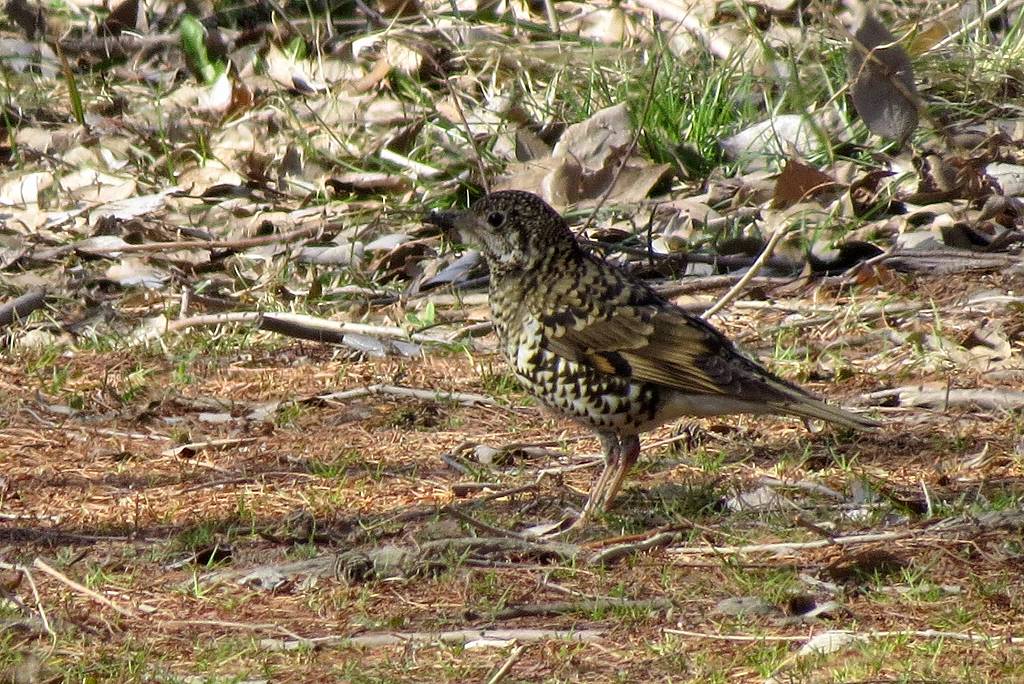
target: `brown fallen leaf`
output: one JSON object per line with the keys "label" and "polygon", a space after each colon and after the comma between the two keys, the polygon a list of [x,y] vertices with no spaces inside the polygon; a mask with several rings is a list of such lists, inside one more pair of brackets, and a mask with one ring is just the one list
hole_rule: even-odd
{"label": "brown fallen leaf", "polygon": [[654,186],[672,168],[667,164],[654,164],[632,152],[633,134],[626,105],[620,104],[598,111],[588,119],[567,128],[548,157],[511,165],[507,175],[494,181],[494,189],[517,189],[535,191],[555,207],[594,202],[607,193],[609,201],[625,203],[637,202],[645,198]]}
{"label": "brown fallen leaf", "polygon": [[145,9],[138,0],[124,0],[112,8],[109,14],[100,27],[112,35],[120,35],[122,31],[131,31],[143,34],[150,30]]}
{"label": "brown fallen leaf", "polygon": [[918,97],[909,56],[890,32],[871,12],[861,6],[861,15],[853,30],[853,42],[847,54],[848,71],[852,85],[852,98],[856,110],[870,130],[877,135],[895,140],[901,147],[918,126]]}
{"label": "brown fallen leaf", "polygon": [[802,201],[807,200],[821,194],[837,190],[839,186],[833,178],[813,167],[795,159],[788,159],[785,167],[776,179],[775,190],[772,202],[772,208],[785,208]]}

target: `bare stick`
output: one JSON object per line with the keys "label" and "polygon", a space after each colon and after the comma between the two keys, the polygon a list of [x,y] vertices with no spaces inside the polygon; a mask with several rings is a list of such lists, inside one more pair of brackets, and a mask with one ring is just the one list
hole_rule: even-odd
{"label": "bare stick", "polygon": [[779,226],[773,233],[761,253],[743,276],[713,305],[705,311],[702,317],[707,319],[716,314],[740,294],[749,282],[755,277],[783,237],[789,232],[788,227]]}
{"label": "bare stick", "polygon": [[345,647],[380,647],[400,645],[434,643],[466,643],[472,641],[494,642],[503,646],[510,641],[536,642],[556,639],[573,641],[579,643],[596,641],[602,637],[604,631],[596,630],[520,629],[494,630],[476,630],[469,629],[438,632],[371,633],[352,637],[345,637],[333,635],[308,639],[288,641],[273,639],[265,639],[260,642],[261,646],[269,650],[278,650],[289,651],[304,647],[332,646]]}
{"label": "bare stick", "polygon": [[[978,643],[997,643],[1015,645],[1024,644],[1024,637],[993,635],[982,635],[935,630],[902,630],[857,632],[849,630],[828,630],[832,632],[865,639],[898,638],[905,637],[916,638],[945,639]],[[736,642],[801,642],[808,641],[814,636],[772,635],[744,635],[711,633],[665,628],[664,633],[688,637]]]}
{"label": "bare stick", "polygon": [[821,548],[832,545],[838,545],[842,546],[895,540],[915,536],[916,532],[912,530],[854,535],[843,537],[834,537],[830,539],[807,542],[777,543],[725,546],[679,547],[667,549],[669,553],[676,555],[724,555],[750,553],[786,551]]}
{"label": "bare stick", "polygon": [[203,626],[222,627],[228,629],[237,629],[251,631],[267,631],[280,633],[297,640],[303,640],[302,636],[280,625],[269,623],[245,623],[228,621],[214,620],[195,619],[193,620],[173,620],[161,622],[161,625],[166,627],[173,626]]}
{"label": "bare stick", "polygon": [[29,569],[23,565],[17,564],[11,564],[0,561],[0,568],[19,572],[26,579],[29,584],[38,613],[43,626],[52,639],[56,639],[56,635],[49,622],[41,601],[37,586]]}
{"label": "bare stick", "polygon": [[525,645],[517,645],[512,651],[500,668],[488,679],[487,684],[498,684],[505,676],[524,651],[526,647]]}
{"label": "bare stick", "polygon": [[643,551],[666,546],[679,539],[680,532],[662,532],[635,543],[624,543],[609,547],[596,553],[588,560],[591,565],[608,565],[628,556],[634,555]]}
{"label": "bare stick", "polygon": [[158,242],[139,244],[130,244],[106,249],[86,250],[94,254],[121,254],[143,252],[186,250],[197,249],[222,250],[236,250],[282,242],[289,242],[295,239],[314,235],[322,228],[319,222],[313,225],[280,234],[233,240],[198,240]]}
{"label": "bare stick", "polygon": [[499,537],[507,537],[530,541],[525,536],[513,531],[497,527],[476,519],[454,507],[449,506],[441,509],[441,510],[466,523],[480,530]]}
{"label": "bare stick", "polygon": [[49,565],[39,558],[36,558],[33,563],[34,567],[64,584],[73,590],[115,611],[123,616],[130,618],[136,617],[135,613],[116,604],[107,598],[96,592],[72,580]]}
{"label": "bare stick", "polygon": [[957,30],[952,32],[945,37],[930,48],[929,52],[941,49],[950,43],[958,39],[967,32],[972,30],[978,26],[989,21],[992,17],[1005,10],[1010,3],[1015,0],[1002,0],[979,16],[964,24]]}
{"label": "bare stick", "polygon": [[687,637],[702,638],[734,642],[802,642],[807,641],[809,637],[805,636],[781,635],[742,635],[707,633],[676,629],[664,628],[663,633]]}
{"label": "bare stick", "polygon": [[319,399],[327,401],[339,401],[373,395],[385,395],[429,401],[452,401],[467,405],[500,406],[494,399],[485,395],[471,393],[451,392],[440,390],[422,389],[380,384],[376,384],[355,389],[342,391],[320,396]]}
{"label": "bare stick", "polygon": [[45,290],[41,289],[34,289],[20,296],[8,303],[0,306],[0,329],[4,328],[17,321],[24,319],[34,311],[40,308],[44,305],[46,296]]}
{"label": "bare stick", "polygon": [[255,323],[262,329],[293,337],[329,342],[339,342],[347,334],[363,335],[388,339],[408,340],[419,344],[448,344],[448,340],[438,339],[421,333],[409,332],[404,328],[327,320],[308,315],[283,312],[238,311],[214,314],[206,314],[170,321],[162,331],[151,331],[141,336],[140,342],[156,338],[163,334],[192,327],[213,326],[234,323]]}
{"label": "bare stick", "polygon": [[498,612],[494,615],[494,620],[504,620],[522,617],[530,617],[556,615],[571,613],[591,613],[604,610],[623,607],[662,611],[671,609],[674,605],[668,598],[661,598],[637,600],[614,598],[586,599],[575,601],[555,602],[543,604],[525,604],[517,606],[512,606]]}

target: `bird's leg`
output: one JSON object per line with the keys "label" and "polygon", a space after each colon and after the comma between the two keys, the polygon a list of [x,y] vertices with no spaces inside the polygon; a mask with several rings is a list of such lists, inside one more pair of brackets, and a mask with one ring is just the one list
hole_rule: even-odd
{"label": "bird's leg", "polygon": [[603,493],[619,464],[621,451],[618,438],[614,435],[601,434],[600,439],[603,450],[605,463],[602,472],[592,486],[587,500],[581,513],[567,530],[575,530],[582,529],[596,510],[602,510],[604,498]]}
{"label": "bird's leg", "polygon": [[604,483],[604,490],[600,504],[601,509],[607,509],[615,499],[621,488],[625,476],[638,459],[640,451],[640,441],[638,435],[630,435],[621,439],[618,448],[618,457],[616,461],[616,468],[609,481]]}

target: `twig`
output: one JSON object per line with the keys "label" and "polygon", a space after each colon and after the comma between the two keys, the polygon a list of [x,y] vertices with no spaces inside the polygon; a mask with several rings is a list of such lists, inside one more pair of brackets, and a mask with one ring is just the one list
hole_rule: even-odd
{"label": "twig", "polygon": [[863,394],[860,400],[871,403],[895,399],[900,407],[919,407],[945,411],[952,407],[979,410],[1001,410],[1005,411],[1016,410],[1024,407],[1024,392],[1010,389],[926,389],[918,387],[900,387]]}
{"label": "twig", "polygon": [[884,541],[890,541],[914,536],[917,532],[913,530],[900,531],[854,535],[807,542],[775,543],[725,546],[677,547],[668,549],[669,553],[677,555],[722,555],[767,552],[787,551],[820,548],[835,545],[843,546]]}
{"label": "twig", "polygon": [[131,244],[105,249],[86,250],[91,254],[105,254],[109,255],[144,252],[187,250],[194,249],[225,250],[237,250],[281,242],[288,242],[298,238],[312,236],[319,232],[322,226],[319,222],[313,225],[301,228],[281,234],[231,240],[198,240],[157,242],[138,244]]}
{"label": "twig", "polygon": [[77,592],[115,611],[123,616],[130,618],[136,617],[135,613],[116,604],[100,594],[72,580],[44,562],[41,558],[36,558],[33,563],[35,567]]}
{"label": "twig", "polygon": [[689,637],[710,639],[734,642],[801,642],[806,641],[810,638],[806,636],[780,635],[741,635],[710,633],[692,631],[668,628],[664,628],[662,633]]}
{"label": "twig", "polygon": [[504,609],[494,614],[493,619],[498,620],[505,620],[523,617],[529,617],[558,615],[570,613],[590,613],[607,610],[613,608],[636,608],[642,610],[660,611],[672,609],[673,605],[672,600],[662,597],[661,598],[637,600],[614,598],[588,599],[576,601],[557,602],[538,604],[525,604]]}
{"label": "twig", "polygon": [[454,507],[449,506],[441,509],[441,510],[466,523],[477,529],[499,537],[507,537],[529,541],[525,536],[513,531],[491,525],[475,518],[461,511]]}
{"label": "twig", "polygon": [[6,304],[0,306],[0,329],[4,328],[17,321],[24,319],[34,311],[42,307],[45,303],[46,297],[46,293],[44,289],[35,289],[29,291]]}
{"label": "twig", "polygon": [[37,610],[42,624],[46,632],[50,635],[51,639],[56,639],[56,635],[49,622],[39,594],[38,589],[31,572],[28,567],[18,564],[12,564],[0,561],[0,568],[18,572],[26,579],[30,587]]}
{"label": "twig", "polygon": [[388,339],[404,340],[422,344],[449,345],[447,340],[439,339],[420,333],[410,332],[402,328],[358,323],[334,321],[301,314],[277,312],[242,311],[200,315],[171,321],[160,331],[150,331],[140,337],[140,341],[146,341],[167,333],[193,327],[222,325],[232,323],[256,323],[259,328],[291,336],[328,342],[340,342],[342,337],[347,334],[363,335]]}
{"label": "twig", "polygon": [[662,532],[636,543],[625,543],[606,548],[596,553],[588,560],[591,565],[608,565],[629,556],[648,550],[667,546],[680,538],[680,532]]}
{"label": "twig", "polygon": [[253,437],[241,437],[237,438],[230,438],[218,439],[187,443],[178,445],[164,450],[159,455],[165,457],[174,457],[179,455],[186,451],[193,452],[197,452],[204,449],[215,449],[258,441],[261,438]]}
{"label": "twig", "polygon": [[[831,632],[853,636],[865,639],[898,638],[904,637],[917,638],[946,639],[976,643],[999,643],[1011,645],[1024,644],[1024,637],[1012,636],[981,635],[935,630],[902,630],[857,632],[850,630],[829,630]],[[665,628],[663,633],[689,637],[737,642],[800,642],[809,641],[814,636],[774,635],[744,635],[711,633]]]}
{"label": "twig", "polygon": [[431,179],[441,175],[442,171],[438,169],[416,161],[385,148],[378,151],[378,156],[383,160],[409,170],[419,178]]}
{"label": "twig", "polygon": [[521,555],[526,554],[532,557],[545,558],[557,557],[563,560],[575,560],[582,551],[578,545],[562,542],[538,542],[523,538],[511,537],[464,537],[441,539],[422,543],[419,548],[419,560],[424,561],[454,553],[459,555],[472,554],[476,556],[499,553]]}
{"label": "twig", "polygon": [[450,392],[442,390],[422,389],[380,384],[376,384],[350,390],[346,390],[318,396],[319,399],[326,401],[338,401],[374,395],[384,395],[405,398],[411,398],[426,401],[451,401],[470,406],[477,405],[499,407],[500,403],[488,396],[474,393]]}
{"label": "twig", "polygon": [[972,20],[964,24],[958,29],[950,33],[945,37],[930,48],[929,51],[937,50],[956,40],[967,32],[988,21],[997,14],[1003,11],[1013,0],[1002,0],[989,8],[982,14],[976,17]]}
{"label": "twig", "polygon": [[618,181],[626,166],[632,157],[639,142],[639,138],[644,130],[648,114],[653,103],[659,73],[663,62],[663,54],[660,50],[656,56],[656,61],[651,76],[650,87],[645,99],[644,108],[639,119],[640,124],[637,126],[629,146],[625,151],[610,180],[605,190],[600,196],[593,209],[588,216],[587,220],[580,232],[585,234],[593,222],[601,208],[613,192]]}
{"label": "twig", "polygon": [[341,647],[379,647],[440,642],[445,643],[492,642],[497,646],[507,646],[509,641],[533,642],[560,639],[582,643],[596,641],[602,637],[603,631],[597,630],[519,629],[508,629],[506,630],[459,630],[436,632],[401,632],[366,634],[352,637],[328,636],[289,641],[270,639],[261,640],[260,646],[269,650],[289,651],[301,648],[330,646]]}
{"label": "twig", "polygon": [[37,527],[24,527],[2,526],[0,530],[0,541],[7,543],[39,543],[44,541],[52,545],[64,544],[69,545],[91,544],[104,542],[157,541],[153,538],[141,539],[127,536],[78,534]]}
{"label": "twig", "polygon": [[537,483],[533,483],[499,491],[493,492],[474,499],[467,504],[478,504],[527,492],[536,492],[538,488]]}
{"label": "twig", "polygon": [[251,631],[275,631],[295,639],[300,640],[304,637],[280,625],[269,623],[246,623],[227,621],[194,619],[196,620],[172,620],[160,622],[160,625],[165,627],[172,626],[205,626],[222,627],[232,629],[239,629]]}
{"label": "twig", "polygon": [[525,645],[516,645],[510,654],[499,669],[488,679],[487,684],[498,684],[505,676],[524,651],[526,647]]}
{"label": "twig", "polygon": [[718,301],[704,312],[702,317],[707,319],[719,312],[741,293],[746,286],[757,274],[783,237],[789,233],[789,226],[778,226],[760,254],[747,271]]}
{"label": "twig", "polygon": [[107,36],[76,39],[65,38],[59,41],[59,46],[62,52],[72,55],[79,55],[84,53],[105,55],[108,59],[122,60],[136,53],[146,50],[177,46],[181,40],[178,36],[169,34],[143,35],[124,33],[118,36]]}
{"label": "twig", "polygon": [[311,474],[300,472],[280,472],[276,473],[261,473],[248,476],[240,476],[205,482],[192,485],[180,491],[178,496],[204,489],[239,484],[263,484],[265,479],[271,477],[283,478],[288,477],[296,479],[312,479],[317,477]]}

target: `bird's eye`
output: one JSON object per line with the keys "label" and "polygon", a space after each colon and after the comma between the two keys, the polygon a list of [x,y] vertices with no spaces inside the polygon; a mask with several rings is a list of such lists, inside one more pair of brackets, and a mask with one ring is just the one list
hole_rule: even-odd
{"label": "bird's eye", "polygon": [[495,228],[499,228],[504,223],[505,219],[505,215],[501,212],[491,212],[487,217],[487,223],[491,226]]}

